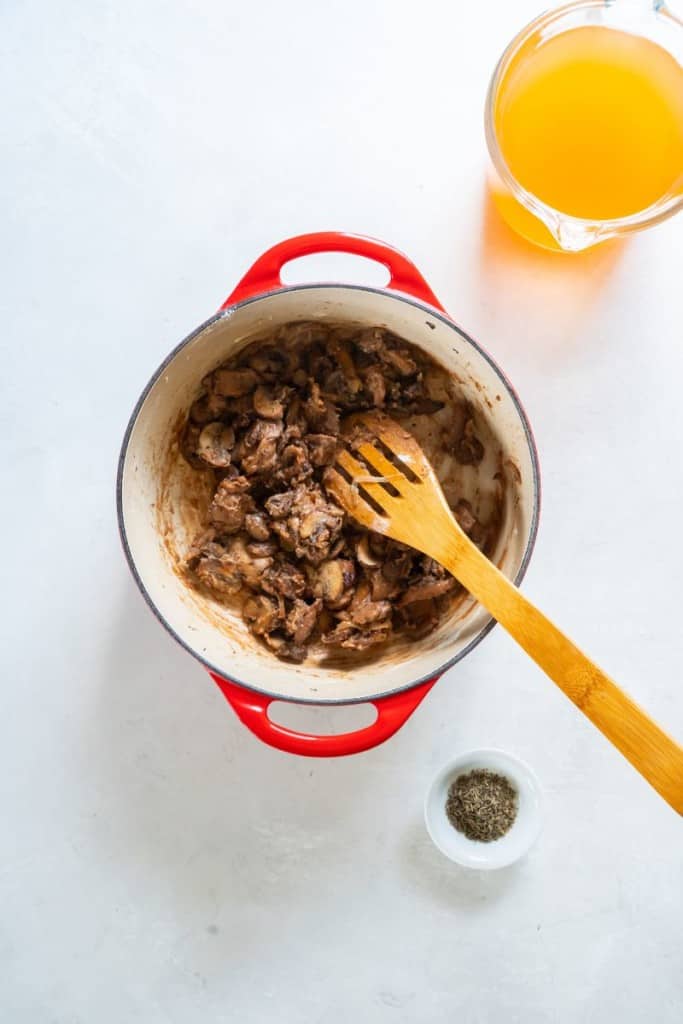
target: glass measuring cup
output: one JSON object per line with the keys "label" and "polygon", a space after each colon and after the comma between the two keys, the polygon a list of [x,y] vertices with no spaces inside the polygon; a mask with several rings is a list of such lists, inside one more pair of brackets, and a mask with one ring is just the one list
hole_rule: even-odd
{"label": "glass measuring cup", "polygon": [[[491,161],[490,187],[493,200],[507,224],[531,242],[556,251],[577,252],[613,237],[627,235],[671,216],[683,207],[683,161],[680,148],[683,129],[683,22],[663,2],[647,0],[581,0],[545,13],[529,24],[511,42],[497,64],[489,86],[485,112],[486,137]],[[590,167],[576,158],[587,154],[601,154],[594,180],[603,179],[602,201],[592,196]],[[611,109],[616,112],[603,138],[591,108]],[[670,179],[657,192],[657,182],[663,181],[662,159],[657,160],[658,144],[672,162]],[[643,104],[638,121],[638,92],[628,93],[635,80],[647,100],[657,93],[662,105]],[[628,189],[630,180],[633,204],[627,210],[618,209],[618,194]],[[619,166],[619,142],[637,158],[634,165]],[[550,125],[532,121],[539,110],[545,115],[557,108],[560,117]],[[639,169],[654,176],[652,182],[636,180]],[[651,114],[663,111],[661,124]]]}

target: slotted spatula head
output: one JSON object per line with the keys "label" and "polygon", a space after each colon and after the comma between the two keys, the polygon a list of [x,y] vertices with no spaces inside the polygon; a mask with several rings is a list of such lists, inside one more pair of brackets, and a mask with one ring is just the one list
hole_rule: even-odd
{"label": "slotted spatula head", "polygon": [[436,476],[422,449],[413,436],[385,414],[373,412],[351,416],[345,424],[347,447],[338,454],[335,464],[326,470],[324,480],[327,489],[347,512],[363,526],[409,545],[440,560],[439,553],[455,529],[459,535],[460,529],[449,508]]}
{"label": "slotted spatula head", "polygon": [[339,453],[336,463],[325,471],[325,485],[343,508],[363,526],[407,544],[427,554],[445,566],[499,622],[576,705],[631,762],[679,814],[683,814],[683,750],[594,663],[510,582],[463,533],[448,507],[436,477],[420,446],[411,435],[384,414],[371,413],[353,417],[347,428],[347,448]]}

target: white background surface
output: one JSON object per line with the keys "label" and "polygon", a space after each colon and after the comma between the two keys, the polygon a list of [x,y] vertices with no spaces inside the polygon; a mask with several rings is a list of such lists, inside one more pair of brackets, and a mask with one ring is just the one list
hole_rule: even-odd
{"label": "white background surface", "polygon": [[[546,487],[540,539],[525,588],[678,737],[683,737],[681,574],[683,308],[680,218],[640,237],[622,251],[572,259],[548,257],[515,241],[482,206],[484,155],[482,108],[488,74],[507,39],[538,8],[539,0],[479,4],[360,2],[5,2],[0,15],[3,217],[1,428],[3,499],[0,935],[0,1020],[9,1024],[113,1024],[421,1022],[601,1022],[674,1024],[682,1006],[683,824],[499,630],[441,682],[395,740],[355,759],[313,763],[264,748],[241,726],[205,673],[158,626],[137,594],[119,550],[114,513],[114,464],[127,417],[148,375],[173,345],[216,308],[257,255],[276,240],[308,230],[339,228],[380,236],[408,252],[456,319],[490,348],[520,390],[537,433]],[[519,866],[483,877],[457,869],[432,847],[420,819],[423,794],[435,770],[470,745],[499,745],[528,759],[546,791],[545,829],[537,849]],[[356,712],[297,712],[297,723],[346,729]],[[347,261],[327,261],[305,275],[351,274]]]}

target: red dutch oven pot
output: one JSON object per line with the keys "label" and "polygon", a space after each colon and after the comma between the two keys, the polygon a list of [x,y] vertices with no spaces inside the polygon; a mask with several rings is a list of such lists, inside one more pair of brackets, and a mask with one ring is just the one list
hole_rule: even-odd
{"label": "red dutch oven pot", "polygon": [[[492,358],[449,317],[415,266],[400,252],[377,240],[343,233],[323,232],[295,237],[270,248],[252,266],[216,314],[181,342],[161,365],[146,386],[132,414],[121,448],[117,485],[118,520],[124,550],[134,578],[152,611],[176,640],[205,665],[242,722],[265,743],[291,753],[312,756],[340,756],[367,750],[387,740],[405,723],[443,672],[476,647],[494,624],[486,610],[468,598],[437,631],[421,641],[402,644],[358,668],[331,667],[317,662],[293,665],[280,662],[251,636],[238,615],[186,586],[177,566],[200,522],[183,510],[182,494],[189,470],[177,449],[178,424],[198,394],[203,376],[242,348],[255,335],[291,321],[317,319],[365,325],[382,325],[429,353],[458,378],[467,397],[487,419],[500,445],[500,463],[506,476],[503,525],[494,559],[506,575],[518,583],[524,575],[536,537],[540,496],[538,461],[530,426],[514,390]],[[374,260],[387,267],[391,278],[384,289],[330,282],[285,287],[280,276],[284,264],[303,255],[341,251]],[[366,728],[339,735],[307,735],[279,725],[269,717],[268,708],[274,700],[322,705],[372,702],[378,715]]]}

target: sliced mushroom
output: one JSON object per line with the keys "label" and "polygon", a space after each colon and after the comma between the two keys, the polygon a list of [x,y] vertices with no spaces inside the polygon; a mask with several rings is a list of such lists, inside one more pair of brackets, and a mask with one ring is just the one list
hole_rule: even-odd
{"label": "sliced mushroom", "polygon": [[377,363],[367,368],[363,373],[365,389],[369,395],[373,405],[380,408],[384,405],[386,394],[386,382],[381,367]]}
{"label": "sliced mushroom", "polygon": [[219,593],[236,593],[244,585],[258,590],[260,580],[272,563],[272,558],[256,559],[249,555],[245,548],[241,537],[232,537],[228,545],[224,546],[212,543],[205,545],[204,552],[195,569],[197,579],[210,589]]}
{"label": "sliced mushroom", "polygon": [[256,635],[263,635],[271,632],[282,625],[282,617],[279,610],[277,601],[263,594],[259,594],[247,599],[243,607],[243,616],[252,632]]}
{"label": "sliced mushroom", "polygon": [[356,545],[356,559],[362,566],[367,567],[374,568],[378,567],[382,564],[380,559],[373,554],[370,549],[370,543],[368,534],[366,533],[361,536]]}
{"label": "sliced mushroom", "polygon": [[371,589],[371,594],[373,601],[377,601],[393,599],[401,592],[402,584],[398,581],[391,581],[387,580],[380,568],[369,572],[369,577]]}
{"label": "sliced mushroom", "polygon": [[392,624],[388,618],[363,628],[349,621],[342,621],[331,631],[322,636],[322,643],[331,646],[339,646],[343,648],[361,651],[386,641],[392,634]]}
{"label": "sliced mushroom", "polygon": [[257,558],[267,557],[275,554],[277,549],[276,544],[271,541],[252,541],[246,544],[246,550],[253,556]]}
{"label": "sliced mushroom", "polygon": [[273,380],[278,376],[283,374],[288,365],[288,355],[281,349],[270,347],[266,347],[254,353],[249,360],[249,365],[256,371],[266,379]]}
{"label": "sliced mushroom", "polygon": [[315,592],[320,594],[325,603],[330,606],[336,606],[344,594],[345,590],[350,589],[353,585],[355,578],[355,571],[352,561],[344,559],[336,559],[323,562],[319,568]]}
{"label": "sliced mushroom", "polygon": [[248,453],[242,457],[242,465],[244,472],[249,475],[273,472],[277,459],[277,442],[282,433],[283,427],[281,421],[275,422],[259,419],[253,425],[245,436],[244,441]]}
{"label": "sliced mushroom", "polygon": [[417,601],[430,600],[441,596],[455,589],[457,582],[453,576],[437,580],[429,579],[424,579],[414,584],[407,589],[399,601],[398,606],[403,607]]}
{"label": "sliced mushroom", "polygon": [[197,536],[190,546],[185,563],[188,569],[193,570],[195,569],[201,557],[206,554],[217,550],[216,546],[210,547],[216,539],[216,531],[213,527],[209,527]]}
{"label": "sliced mushroom", "polygon": [[265,419],[272,420],[278,420],[282,419],[285,410],[284,401],[285,394],[281,393],[281,397],[276,398],[273,388],[263,385],[258,385],[253,395],[253,402],[254,408],[257,414]]}
{"label": "sliced mushroom", "polygon": [[229,466],[231,461],[231,454],[235,441],[235,436],[233,428],[220,422],[213,422],[204,427],[199,436],[197,448],[197,453],[202,460],[212,466],[219,468],[225,468]]}
{"label": "sliced mushroom", "polygon": [[234,370],[219,368],[210,375],[211,387],[216,394],[234,398],[243,396],[253,392],[258,382],[258,375],[253,369],[240,369]]}
{"label": "sliced mushroom", "polygon": [[364,626],[379,622],[391,618],[392,606],[387,600],[377,601],[366,600],[353,607],[346,613],[355,624],[360,626]]}
{"label": "sliced mushroom", "polygon": [[210,524],[223,534],[233,534],[239,532],[243,527],[246,514],[254,510],[254,502],[249,492],[250,482],[244,477],[226,478],[220,482],[209,507],[208,514]]}
{"label": "sliced mushroom", "polygon": [[190,412],[190,416],[193,422],[202,425],[213,421],[224,415],[228,410],[228,400],[223,396],[210,392],[195,401],[192,406]]}
{"label": "sliced mushroom", "polygon": [[387,580],[392,581],[396,581],[404,579],[410,575],[412,569],[414,553],[409,550],[405,551],[392,551],[389,559],[383,564],[382,571]]}
{"label": "sliced mushroom", "polygon": [[198,581],[210,590],[220,595],[231,595],[236,593],[242,588],[243,578],[237,567],[233,563],[207,554],[199,559],[195,570]]}
{"label": "sliced mushroom", "polygon": [[308,450],[301,440],[287,445],[281,451],[276,475],[276,479],[285,483],[294,484],[300,483],[313,475],[313,468],[308,458]]}
{"label": "sliced mushroom", "polygon": [[416,373],[418,368],[416,362],[405,352],[394,349],[386,349],[380,353],[381,358],[399,373],[400,376],[405,377],[411,376]]}
{"label": "sliced mushroom", "polygon": [[[433,440],[451,459],[475,465],[484,452],[478,436],[479,415],[454,383],[450,387],[428,357],[385,328],[333,327],[324,322],[296,322],[276,328],[208,375],[203,382],[205,392],[194,404],[179,440],[183,456],[204,475],[201,484],[214,483],[209,508],[198,508],[209,531],[197,538],[184,563],[190,580],[226,603],[229,595],[240,591],[242,616],[250,631],[278,658],[299,662],[305,659],[312,636],[335,648],[361,652],[388,641],[395,631],[410,639],[424,636],[439,623],[461,587],[437,562],[377,533],[360,531],[325,490],[325,478],[341,447],[340,416],[379,407],[400,418],[422,414],[446,407],[433,425]],[[494,508],[488,515],[486,528],[477,519],[473,507],[461,498],[462,482],[459,475],[446,495],[462,527],[476,544],[493,544],[500,527]]]}
{"label": "sliced mushroom", "polygon": [[287,640],[276,632],[262,636],[265,644],[281,659],[299,663],[306,659],[307,652],[306,647],[297,645],[286,641]]}
{"label": "sliced mushroom", "polygon": [[251,513],[245,516],[245,529],[254,540],[264,542],[268,540],[270,535],[270,531],[265,518],[262,513]]}
{"label": "sliced mushroom", "polygon": [[364,354],[375,354],[385,347],[384,332],[381,328],[375,327],[364,329],[356,339],[356,345]]}
{"label": "sliced mushroom", "polygon": [[306,436],[306,440],[312,465],[318,467],[332,464],[335,458],[338,444],[337,440],[334,436],[323,434],[315,434],[313,433]]}
{"label": "sliced mushroom", "polygon": [[313,380],[310,386],[310,394],[303,404],[303,411],[306,418],[311,427],[320,432],[335,435],[339,432],[340,426],[339,414],[332,402],[322,396],[319,385]]}
{"label": "sliced mushroom", "polygon": [[253,404],[253,394],[248,394],[234,398],[226,399],[227,411],[233,416],[233,423],[236,429],[242,430],[249,426],[253,418],[254,413]]}
{"label": "sliced mushroom", "polygon": [[282,493],[272,495],[266,500],[265,505],[266,510],[272,519],[280,519],[286,517],[292,509],[295,495],[293,491],[287,491]]}
{"label": "sliced mushroom", "polygon": [[291,599],[302,596],[306,588],[306,579],[303,573],[291,563],[286,561],[279,561],[267,570],[260,582],[261,588],[268,593],[274,595],[280,595]]}
{"label": "sliced mushroom", "polygon": [[282,325],[278,330],[277,336],[278,340],[285,343],[290,351],[292,345],[309,345],[318,341],[325,341],[328,336],[329,330],[325,324],[318,321],[297,321],[289,324]]}
{"label": "sliced mushroom", "polygon": [[355,395],[362,389],[362,382],[359,377],[352,357],[347,344],[337,339],[332,339],[329,344],[328,348],[336,360],[343,373],[345,379],[346,387],[350,394]]}
{"label": "sliced mushroom", "polygon": [[311,605],[300,599],[295,599],[293,605],[286,622],[286,630],[292,638],[295,645],[302,645],[308,640],[316,625],[318,615],[322,607],[321,599],[316,599]]}

